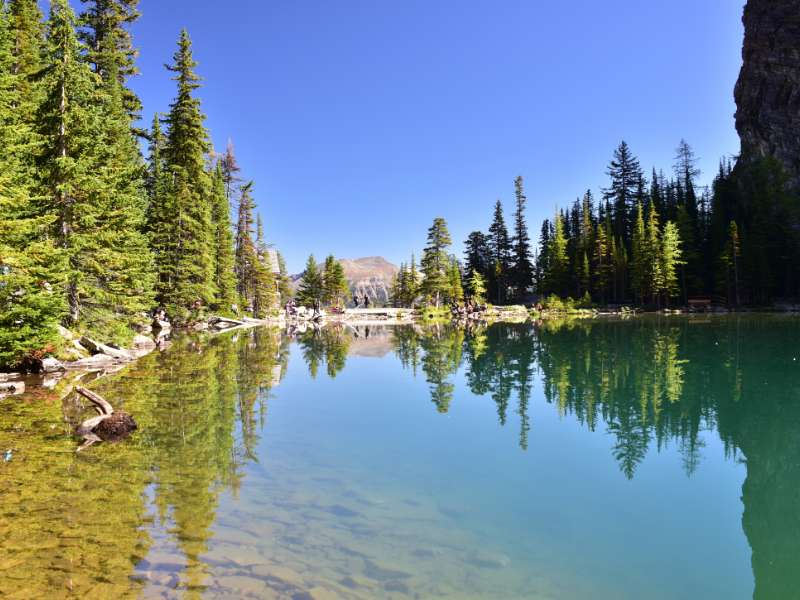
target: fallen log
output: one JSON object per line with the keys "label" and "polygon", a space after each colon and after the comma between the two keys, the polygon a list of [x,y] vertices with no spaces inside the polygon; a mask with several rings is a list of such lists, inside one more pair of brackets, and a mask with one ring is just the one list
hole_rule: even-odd
{"label": "fallen log", "polygon": [[241,326],[245,324],[244,321],[218,316],[213,316],[208,319],[208,325],[215,327],[224,327],[224,328]]}
{"label": "fallen log", "polygon": [[114,411],[112,405],[98,394],[82,387],[76,387],[76,392],[90,401],[93,405],[99,416],[85,420],[76,430],[77,435],[83,437],[84,442],[76,451],[80,451],[99,441],[112,442],[118,442],[127,438],[131,433],[137,429],[137,425],[132,416],[123,411]]}

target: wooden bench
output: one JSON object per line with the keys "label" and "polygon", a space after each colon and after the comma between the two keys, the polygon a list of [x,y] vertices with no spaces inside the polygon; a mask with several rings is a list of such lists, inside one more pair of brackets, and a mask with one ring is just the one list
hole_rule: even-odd
{"label": "wooden bench", "polygon": [[689,298],[688,303],[689,309],[693,311],[701,310],[706,311],[711,307],[712,302],[710,298],[704,297],[698,297],[696,298]]}

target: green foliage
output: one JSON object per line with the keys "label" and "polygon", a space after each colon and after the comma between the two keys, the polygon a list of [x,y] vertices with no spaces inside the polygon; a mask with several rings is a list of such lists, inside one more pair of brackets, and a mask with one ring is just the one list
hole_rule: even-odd
{"label": "green foliage", "polygon": [[487,238],[487,243],[490,255],[489,285],[490,289],[490,296],[498,303],[503,303],[507,300],[509,280],[511,275],[512,263],[512,243],[504,219],[502,204],[498,199],[495,204],[493,219]]}
{"label": "green foliage", "polygon": [[[157,292],[159,302],[166,307],[171,317],[180,324],[197,318],[202,309],[213,304],[217,295],[214,283],[215,275],[215,246],[216,230],[212,218],[211,179],[205,168],[205,158],[209,148],[208,137],[198,99],[193,94],[199,87],[199,79],[194,70],[197,65],[193,58],[191,44],[188,33],[182,30],[172,64],[167,66],[168,70],[176,74],[177,94],[165,119],[167,130],[163,150],[159,150],[164,159],[163,169],[170,182],[169,189],[151,197],[150,214],[154,217],[149,226],[158,272]],[[151,173],[160,168],[151,164]]]}
{"label": "green foliage", "polygon": [[69,322],[80,329],[102,336],[118,338],[119,322],[133,324],[141,313],[150,307],[152,299],[152,260],[143,231],[144,219],[144,173],[135,142],[130,133],[130,122],[112,96],[104,94],[100,82],[82,59],[82,48],[75,34],[75,17],[66,0],[52,2],[48,26],[46,59],[50,66],[42,80],[43,102],[38,114],[41,141],[37,158],[41,188],[39,206],[42,215],[57,215],[52,233],[67,255],[66,296],[69,308]]}
{"label": "green foliage", "polygon": [[428,243],[424,251],[421,263],[422,271],[424,275],[421,291],[438,307],[442,298],[447,296],[451,289],[452,282],[448,274],[450,263],[447,251],[452,242],[445,220],[441,217],[437,217],[428,231]]}
{"label": "green foliage", "polygon": [[212,220],[215,231],[214,266],[215,264],[214,283],[216,293],[212,307],[217,310],[226,313],[231,312],[232,305],[236,304],[237,284],[234,268],[235,259],[232,230],[230,216],[230,207],[226,193],[221,165],[217,164],[212,181]]}
{"label": "green foliage", "polygon": [[515,189],[516,207],[514,215],[514,237],[512,243],[512,262],[510,282],[518,298],[524,297],[533,284],[533,265],[531,261],[531,249],[525,213],[527,199],[523,187],[523,180],[521,176],[515,179]]}
{"label": "green foliage", "polygon": [[469,288],[471,295],[471,300],[475,303],[481,305],[485,303],[486,299],[486,291],[487,291],[485,279],[477,270],[474,270],[469,281]]}
{"label": "green foliage", "polygon": [[313,307],[317,302],[321,302],[324,291],[324,282],[322,273],[320,273],[316,260],[313,254],[308,257],[305,269],[303,273],[301,282],[297,292],[296,299],[302,306]]}
{"label": "green foliage", "polygon": [[[253,232],[255,202],[252,197],[253,182],[251,182],[241,187],[237,222],[234,267],[239,297],[245,309],[257,318],[263,318],[275,307],[278,292],[272,267],[268,262],[267,248],[263,238],[263,228],[259,215],[256,227],[258,231]],[[256,240],[253,239],[255,232]]]}
{"label": "green foliage", "polygon": [[340,262],[335,259],[333,255],[329,255],[325,261],[322,276],[322,298],[323,304],[339,306],[344,302],[349,290],[349,285],[345,276],[343,267]]}

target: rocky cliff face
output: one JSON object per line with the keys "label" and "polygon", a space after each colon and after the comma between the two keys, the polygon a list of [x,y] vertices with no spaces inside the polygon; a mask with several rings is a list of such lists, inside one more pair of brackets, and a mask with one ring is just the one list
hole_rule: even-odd
{"label": "rocky cliff face", "polygon": [[790,186],[800,191],[800,0],[748,0],[743,17],[745,32],[743,51],[743,64],[735,90],[736,110],[736,127],[741,139],[741,160],[747,162],[767,156],[773,156],[782,162],[790,178]]}
{"label": "rocky cliff face", "polygon": [[368,257],[352,260],[344,259],[340,260],[351,289],[351,295],[368,296],[372,305],[379,304],[386,304],[389,298],[392,282],[399,270],[398,267],[381,257]]}

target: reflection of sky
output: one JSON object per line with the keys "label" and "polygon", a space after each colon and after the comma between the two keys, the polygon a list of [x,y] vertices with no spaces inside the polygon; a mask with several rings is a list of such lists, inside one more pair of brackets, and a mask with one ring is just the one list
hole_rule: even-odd
{"label": "reflection of sky", "polygon": [[[545,402],[539,382],[535,382],[529,408],[530,426],[528,451],[519,449],[516,397],[511,396],[505,428],[498,425],[495,403],[488,397],[475,397],[466,386],[463,366],[453,380],[457,387],[448,414],[437,413],[422,373],[415,380],[391,354],[382,359],[349,356],[345,369],[333,381],[322,372],[312,381],[296,345],[285,380],[272,392],[265,429],[258,448],[261,465],[250,465],[237,501],[226,495],[218,513],[220,517],[253,499],[249,495],[286,494],[312,505],[319,502],[320,487],[345,502],[350,492],[393,506],[411,498],[439,508],[425,543],[436,545],[437,537],[463,534],[476,549],[510,559],[503,576],[520,584],[532,573],[545,574],[563,594],[581,596],[591,590],[594,597],[743,597],[752,595],[750,551],[741,527],[741,487],[745,474],[744,465],[726,458],[716,432],[704,433],[701,466],[687,479],[675,441],[659,452],[652,446],[631,482],[625,478],[611,452],[614,441],[600,422],[594,433],[571,416],[559,417],[557,408]],[[385,559],[397,551],[391,532],[402,533],[404,524],[382,513],[369,523],[386,529]],[[412,509],[406,527],[414,529]],[[475,569],[463,564],[464,573]]]}

